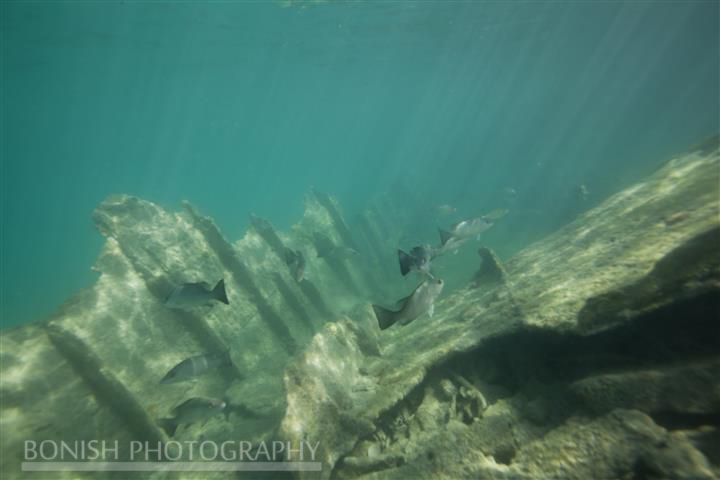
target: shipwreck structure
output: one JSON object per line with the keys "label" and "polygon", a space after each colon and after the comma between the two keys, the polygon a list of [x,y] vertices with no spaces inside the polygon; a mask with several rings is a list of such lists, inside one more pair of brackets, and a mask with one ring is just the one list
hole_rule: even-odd
{"label": "shipwreck structure", "polygon": [[[304,218],[288,232],[279,232],[266,220],[254,216],[245,237],[233,243],[225,238],[213,221],[187,202],[179,213],[127,195],[108,198],[94,211],[93,221],[107,240],[94,268],[102,274],[95,285],[72,298],[47,320],[1,332],[2,478],[43,478],[22,468],[24,441],[101,439],[169,442],[157,421],[190,395],[226,399],[232,413],[179,429],[176,439],[317,442],[321,471],[296,473],[298,478],[716,478],[720,473],[720,153],[716,138],[670,160],[643,181],[620,192],[502,264],[489,248],[479,250],[477,275],[463,288],[442,297],[432,318],[419,318],[411,327],[379,331],[369,302],[400,297],[402,286],[386,282],[396,267],[395,246],[398,205],[375,206],[348,223],[335,199],[317,190],[307,194]],[[174,284],[203,280],[213,282],[224,277],[230,304],[184,311],[165,307],[164,300]],[[230,352],[232,367],[189,384],[158,385],[164,374],[179,361],[201,352]],[[315,258],[318,241],[361,251],[362,261]],[[307,277],[298,283],[284,261],[285,248],[308,252]],[[244,478],[242,473],[206,472],[204,478]],[[182,473],[154,472],[153,478],[185,478]],[[75,479],[78,473],[66,472],[55,476]]]}

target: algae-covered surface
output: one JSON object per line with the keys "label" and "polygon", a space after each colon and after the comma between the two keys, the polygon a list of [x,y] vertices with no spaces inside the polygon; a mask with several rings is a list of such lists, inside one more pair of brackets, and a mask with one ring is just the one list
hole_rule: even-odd
{"label": "algae-covered surface", "polygon": [[[101,274],[97,284],[73,297],[46,321],[2,331],[2,470],[7,478],[45,478],[41,472],[21,472],[25,442],[109,440],[166,444],[186,441],[249,442],[256,457],[261,443],[310,444],[320,471],[293,472],[299,478],[612,478],[654,475],[663,478],[712,478],[718,474],[717,438],[720,409],[718,314],[720,286],[719,158],[717,149],[679,154],[641,182],[616,194],[504,263],[486,246],[479,250],[477,274],[463,287],[440,298],[432,317],[423,315],[409,325],[380,330],[369,301],[386,300],[403,288],[397,284],[382,285],[376,269],[392,245],[379,234],[381,210],[370,210],[352,233],[336,200],[318,191],[306,195],[304,218],[286,233],[257,216],[242,238],[231,244],[212,220],[187,202],[177,213],[132,196],[112,196],[99,205],[92,218],[106,242],[94,267]],[[229,303],[175,310],[164,302],[176,284],[224,279]],[[223,399],[226,412],[167,431],[163,423],[177,405],[193,396]],[[159,383],[172,366],[193,355],[228,352],[229,364],[189,382]],[[317,258],[317,235],[332,243],[363,251],[368,261]],[[287,247],[307,257],[306,277],[298,282],[283,256]],[[203,478],[251,478],[282,473],[205,471]],[[192,473],[154,472],[152,478],[194,478]],[[53,478],[76,478],[77,472],[54,473]],[[122,450],[117,460],[136,460]],[[113,478],[118,473],[92,473]]]}
{"label": "algae-covered surface", "polygon": [[[658,430],[655,435],[669,435],[647,415],[657,415],[660,426],[670,416],[689,426],[706,425],[714,433],[720,399],[715,371],[720,337],[716,325],[720,282],[720,237],[718,193],[718,152],[695,152],[672,159],[647,179],[617,194],[552,235],[522,251],[502,267],[483,265],[477,278],[485,279],[487,270],[502,271],[493,282],[477,282],[441,301],[433,318],[418,320],[412,327],[373,334],[371,312],[360,312],[363,320],[330,325],[314,338],[304,357],[295,362],[286,381],[289,406],[282,431],[289,439],[304,435],[323,438],[322,460],[336,467],[335,474],[349,478],[366,474],[372,478],[408,478],[428,473],[442,477],[587,478],[596,463],[612,465],[591,475],[602,479],[639,474],[637,463],[643,454],[661,458],[663,453],[627,453],[642,442],[618,416],[594,417],[623,408],[638,410],[629,416]],[[691,459],[669,459],[658,475],[712,477],[713,466],[684,442],[676,448],[692,451]],[[468,405],[486,388],[499,396],[484,412],[467,413]],[[376,343],[380,354],[364,352],[361,346],[366,342]],[[348,425],[340,420],[349,405],[355,422]],[[324,380],[318,364],[327,366]],[[481,250],[486,264],[492,256]],[[557,445],[572,445],[567,452]]]}

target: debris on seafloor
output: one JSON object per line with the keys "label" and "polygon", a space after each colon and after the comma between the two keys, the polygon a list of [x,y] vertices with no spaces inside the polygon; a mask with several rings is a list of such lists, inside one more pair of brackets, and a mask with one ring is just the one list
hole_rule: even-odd
{"label": "debris on seafloor", "polygon": [[504,283],[506,279],[506,272],[500,260],[492,250],[486,247],[481,247],[478,251],[481,261],[480,267],[474,277],[474,286],[478,287],[482,286],[493,285],[500,283]]}

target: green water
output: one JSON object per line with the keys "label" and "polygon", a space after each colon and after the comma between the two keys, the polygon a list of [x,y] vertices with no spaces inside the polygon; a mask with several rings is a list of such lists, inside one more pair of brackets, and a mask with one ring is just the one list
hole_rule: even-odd
{"label": "green water", "polygon": [[[176,211],[182,198],[190,200],[215,219],[230,240],[242,236],[252,211],[286,230],[301,217],[303,195],[312,185],[337,197],[349,219],[371,199],[403,185],[416,212],[417,237],[430,236],[441,221],[425,213],[434,205],[449,203],[458,209],[457,218],[475,216],[501,206],[511,211],[484,239],[505,257],[546,234],[624,186],[632,183],[690,144],[718,130],[719,43],[717,2],[548,2],[526,3],[454,2],[76,2],[5,1],[0,8],[2,36],[2,276],[2,326],[19,324],[43,317],[79,289],[91,285],[97,275],[90,270],[103,242],[89,220],[94,206],[111,193],[131,193]],[[578,200],[577,187],[586,185],[588,198]]]}

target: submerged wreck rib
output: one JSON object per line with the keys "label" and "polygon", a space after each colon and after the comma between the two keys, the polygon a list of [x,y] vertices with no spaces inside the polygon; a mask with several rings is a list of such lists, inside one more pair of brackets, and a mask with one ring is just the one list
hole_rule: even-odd
{"label": "submerged wreck rib", "polygon": [[[271,248],[275,255],[283,261],[285,261],[286,250],[285,246],[270,223],[270,222],[255,215],[251,215],[251,222],[254,228],[260,236]],[[329,318],[333,315],[317,288],[311,280],[303,279],[303,281],[299,282],[299,286],[303,293],[319,313],[325,317]]]}
{"label": "submerged wreck rib", "polygon": [[184,206],[189,213],[196,227],[204,236],[208,244],[214,251],[224,268],[230,272],[237,286],[245,291],[257,309],[260,315],[283,346],[291,355],[296,349],[295,341],[287,325],[265,298],[257,286],[250,271],[238,257],[236,252],[231,245],[227,242],[211,219],[202,215],[188,202],[184,202]]}

